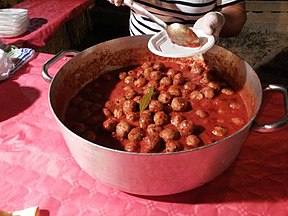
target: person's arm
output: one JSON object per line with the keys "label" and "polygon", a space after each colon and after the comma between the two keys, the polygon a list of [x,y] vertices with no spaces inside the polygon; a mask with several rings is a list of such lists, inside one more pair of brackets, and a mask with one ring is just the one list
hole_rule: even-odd
{"label": "person's arm", "polygon": [[246,16],[245,6],[245,2],[244,2],[230,6],[224,7],[220,12],[223,14],[225,19],[225,23],[220,33],[220,36],[223,37],[228,37],[235,36],[239,34],[246,21],[247,17]]}

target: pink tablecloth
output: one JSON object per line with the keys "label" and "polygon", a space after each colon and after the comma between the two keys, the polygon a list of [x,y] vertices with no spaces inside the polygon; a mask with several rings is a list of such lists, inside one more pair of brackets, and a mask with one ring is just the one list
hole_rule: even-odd
{"label": "pink tablecloth", "polygon": [[[247,216],[251,215],[280,216],[288,216],[288,127],[276,132],[265,134],[251,133],[238,158],[227,171],[213,181],[197,189],[180,194],[161,197],[140,197],[124,193],[103,184],[84,173],[71,156],[48,106],[48,92],[49,84],[42,79],[41,68],[43,64],[52,55],[44,54],[37,54],[35,58],[5,82],[0,83],[0,209],[14,210],[37,205],[41,208],[41,216],[95,215],[99,216],[118,215],[122,216],[147,215],[154,216],[195,215],[199,216],[236,215]],[[274,93],[269,99],[270,108],[266,107],[263,119],[270,120],[269,114],[276,116],[282,114],[281,97]],[[50,73],[54,73],[67,59],[63,60],[50,69]]]}
{"label": "pink tablecloth", "polygon": [[28,9],[30,21],[29,27],[27,32],[17,37],[11,38],[3,38],[2,41],[7,44],[12,44],[19,45],[23,47],[28,47],[33,48],[44,47],[52,36],[57,32],[64,23],[75,17],[80,14],[85,10],[91,5],[93,4],[94,0],[49,0],[45,1],[37,0],[26,0],[21,3],[14,6],[15,8],[19,8]]}

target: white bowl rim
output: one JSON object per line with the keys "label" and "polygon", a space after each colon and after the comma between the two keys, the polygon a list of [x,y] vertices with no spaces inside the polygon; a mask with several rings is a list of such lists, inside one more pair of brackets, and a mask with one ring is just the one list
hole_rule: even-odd
{"label": "white bowl rim", "polygon": [[1,30],[0,33],[0,37],[7,38],[16,37],[26,32],[27,30],[28,29],[25,29],[21,30],[20,32],[20,30],[16,32],[10,33],[6,34],[8,33],[1,33]]}
{"label": "white bowl rim", "polygon": [[10,15],[14,14],[12,15],[19,15],[28,14],[28,10],[27,9],[17,8],[3,8],[5,9],[0,9],[0,14],[5,14]]}

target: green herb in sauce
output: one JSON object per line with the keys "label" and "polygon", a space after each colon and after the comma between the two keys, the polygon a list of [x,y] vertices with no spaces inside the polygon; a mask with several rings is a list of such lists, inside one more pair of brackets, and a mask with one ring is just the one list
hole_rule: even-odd
{"label": "green herb in sauce", "polygon": [[142,113],[148,106],[154,93],[154,86],[150,86],[152,87],[150,88],[148,93],[145,94],[141,100],[140,105],[140,113]]}

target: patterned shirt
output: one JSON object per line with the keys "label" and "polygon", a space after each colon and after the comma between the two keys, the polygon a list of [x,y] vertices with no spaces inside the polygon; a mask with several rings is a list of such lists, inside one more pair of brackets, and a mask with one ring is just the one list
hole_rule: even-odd
{"label": "patterned shirt", "polygon": [[[168,24],[175,23],[180,23],[184,24],[188,26],[194,26],[195,21],[207,13],[207,12],[220,10],[222,8],[230,5],[237,4],[245,0],[135,0],[135,2],[145,8],[156,16],[161,19]],[[149,19],[132,11],[131,10],[130,19],[130,25],[129,29],[131,35],[154,34],[162,30],[160,26]]]}

